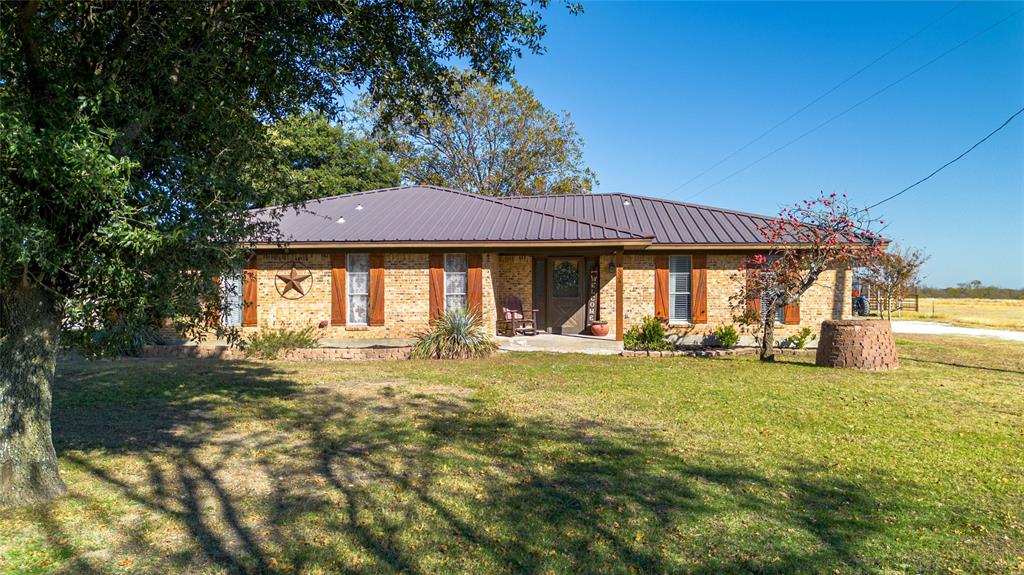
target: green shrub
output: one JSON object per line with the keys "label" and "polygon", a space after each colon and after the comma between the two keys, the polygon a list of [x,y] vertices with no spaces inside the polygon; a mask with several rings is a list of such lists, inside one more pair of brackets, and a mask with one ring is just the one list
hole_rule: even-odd
{"label": "green shrub", "polygon": [[714,333],[716,339],[719,345],[723,347],[728,348],[735,346],[739,340],[739,334],[733,325],[725,325],[717,328]]}
{"label": "green shrub", "polygon": [[641,325],[631,327],[624,335],[624,348],[631,350],[649,350],[653,351],[662,350],[668,350],[673,348],[672,344],[665,340],[666,335],[664,325],[660,319],[649,316],[643,318]]}
{"label": "green shrub", "polygon": [[816,335],[812,335],[812,330],[808,327],[804,327],[796,334],[790,336],[786,340],[790,346],[799,349],[803,349],[808,341],[816,338]]}
{"label": "green shrub", "polygon": [[320,337],[315,326],[309,326],[305,328],[293,330],[289,329],[269,330],[263,331],[244,341],[241,346],[246,356],[262,359],[276,359],[281,352],[293,349],[319,347]]}
{"label": "green shrub", "polygon": [[119,321],[104,329],[93,333],[89,341],[83,340],[81,335],[68,337],[72,346],[82,346],[87,347],[91,350],[96,350],[103,355],[118,356],[140,356],[145,345],[161,345],[165,342],[156,327],[149,325],[139,325]]}
{"label": "green shrub", "polygon": [[426,359],[459,359],[489,356],[497,350],[497,344],[487,333],[480,316],[463,308],[448,309],[433,325],[431,330],[420,334],[411,354],[413,358]]}

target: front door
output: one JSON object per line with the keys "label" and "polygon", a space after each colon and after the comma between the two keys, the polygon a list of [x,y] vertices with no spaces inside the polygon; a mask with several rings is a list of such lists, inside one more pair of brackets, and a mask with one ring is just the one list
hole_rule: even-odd
{"label": "front door", "polygon": [[584,259],[575,257],[553,257],[548,260],[548,306],[547,315],[553,334],[581,334],[585,328],[585,294]]}

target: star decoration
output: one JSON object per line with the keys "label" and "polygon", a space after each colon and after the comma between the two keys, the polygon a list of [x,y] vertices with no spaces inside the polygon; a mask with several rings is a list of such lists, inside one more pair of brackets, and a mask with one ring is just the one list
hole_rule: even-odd
{"label": "star decoration", "polygon": [[280,292],[282,296],[293,290],[297,292],[301,296],[305,295],[305,290],[302,285],[303,282],[311,277],[311,273],[300,274],[297,269],[293,266],[288,274],[277,274],[277,279],[285,283],[284,289]]}

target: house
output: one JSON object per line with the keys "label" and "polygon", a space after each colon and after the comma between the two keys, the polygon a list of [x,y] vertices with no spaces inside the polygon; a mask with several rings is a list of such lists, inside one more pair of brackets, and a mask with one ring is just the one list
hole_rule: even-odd
{"label": "house", "polygon": [[[538,309],[539,327],[553,334],[585,334],[592,320],[606,320],[616,339],[647,315],[667,320],[669,332],[689,340],[701,340],[722,325],[732,324],[738,312],[736,298],[745,276],[737,270],[748,255],[769,249],[758,231],[769,217],[636,195],[612,194],[495,198],[432,186],[409,186],[336,196],[308,202],[303,209],[286,209],[278,225],[285,244],[258,244],[248,269],[235,279],[242,297],[228,302],[222,320],[245,330],[326,324],[325,338],[408,338],[422,331],[449,306],[478,308],[490,333],[503,331],[502,308],[507,296],[518,296],[526,309]],[[826,272],[801,300],[778,315],[781,337],[808,325],[816,331],[822,320],[850,316],[851,275],[845,268]],[[269,219],[267,209],[253,217]]]}

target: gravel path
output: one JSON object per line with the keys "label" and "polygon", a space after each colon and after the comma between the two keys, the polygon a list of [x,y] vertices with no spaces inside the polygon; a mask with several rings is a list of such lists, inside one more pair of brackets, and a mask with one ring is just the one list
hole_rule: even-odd
{"label": "gravel path", "polygon": [[980,337],[991,337],[1013,341],[1024,342],[1024,332],[1004,330],[960,327],[943,323],[919,321],[891,321],[893,333],[902,334],[923,334],[960,335]]}

